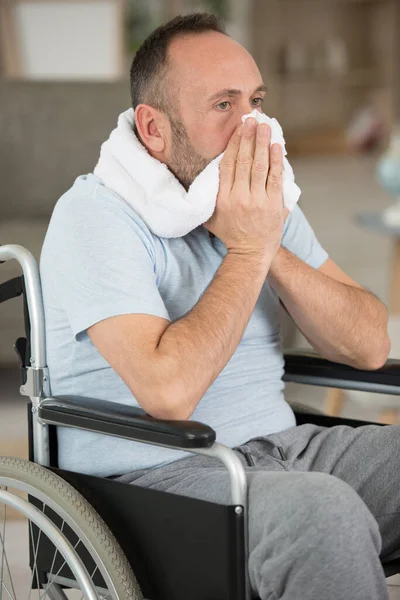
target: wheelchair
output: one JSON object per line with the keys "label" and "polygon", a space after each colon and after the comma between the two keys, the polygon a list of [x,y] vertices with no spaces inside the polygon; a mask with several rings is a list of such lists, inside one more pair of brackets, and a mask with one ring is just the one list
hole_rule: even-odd
{"label": "wheelchair", "polygon": [[[28,396],[27,409],[29,444],[29,460],[0,456],[0,503],[3,514],[0,518],[0,597],[15,600],[27,597],[26,592],[18,592],[19,580],[12,577],[12,562],[8,555],[7,512],[16,512],[27,520],[27,568],[30,578],[29,597],[57,600],[76,599],[101,600],[250,600],[252,596],[247,575],[247,496],[245,472],[235,452],[217,442],[215,431],[205,424],[192,421],[155,420],[139,408],[82,397],[52,397],[46,360],[45,325],[39,271],[35,259],[27,249],[18,245],[0,246],[0,262],[13,259],[19,262],[23,274],[0,285],[0,303],[22,295],[26,337],[19,338],[15,345],[21,364],[21,394]],[[57,426],[73,427],[215,457],[222,461],[229,473],[231,486],[231,505],[223,505],[123,483],[112,478],[103,478],[62,470],[57,465]],[[390,360],[378,371],[363,371],[325,360],[313,353],[286,352],[284,381],[395,394],[400,394],[400,361]],[[356,427],[370,423],[366,421],[331,417],[293,404],[297,424],[310,423],[326,426],[345,424]],[[386,578],[400,571],[400,558],[382,564]]]}

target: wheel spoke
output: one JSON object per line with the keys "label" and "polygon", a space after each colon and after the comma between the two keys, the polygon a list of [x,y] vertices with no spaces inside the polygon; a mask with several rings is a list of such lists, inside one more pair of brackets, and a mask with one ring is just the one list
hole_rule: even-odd
{"label": "wheel spoke", "polygon": [[[13,600],[17,600],[17,599],[14,586],[12,577],[8,561],[6,552],[5,547],[3,543],[3,539],[1,535],[0,536],[0,541],[4,556],[5,556],[5,562],[10,581],[11,586],[13,595]],[[0,582],[4,583],[3,580],[3,576],[0,581]],[[4,585],[6,588],[5,584]]]}
{"label": "wheel spoke", "polygon": [[[44,589],[45,591],[45,595],[39,595],[39,600],[45,599],[48,595],[48,591],[53,585],[53,581],[48,582],[48,583]],[[50,575],[52,573],[56,558],[59,553],[59,552],[56,547],[55,550],[50,571]],[[63,519],[62,525],[59,532],[63,533],[64,525],[65,525],[65,521]],[[65,565],[65,560],[63,564],[62,564],[61,568]],[[44,513],[44,509],[43,507],[43,511]],[[54,580],[54,575],[53,578]]]}
{"label": "wheel spoke", "polygon": [[4,582],[3,580],[1,583],[1,591],[2,591],[4,587],[4,589],[11,600],[15,600],[15,594],[13,599],[10,592],[8,588]]}
{"label": "wheel spoke", "polygon": [[[10,581],[11,586],[14,598],[11,600],[17,600],[13,583],[13,581],[8,561],[6,552],[5,543],[5,535],[6,517],[6,513],[7,505],[4,505],[3,530],[3,532],[0,536],[0,543],[2,551],[2,565],[1,570],[0,581],[8,591],[4,583],[4,562],[5,562]],[[2,599],[2,592],[3,586],[0,589],[0,600]],[[7,490],[7,486],[3,488]]]}
{"label": "wheel spoke", "polygon": [[[54,582],[55,579],[63,568],[65,564],[67,564],[65,560],[64,560],[57,572],[54,574],[52,580],[48,582],[48,584],[46,587],[46,595],[47,593],[47,589],[49,589]],[[81,542],[82,541],[78,539],[77,543],[76,543],[73,548],[75,551],[77,547]],[[39,596],[39,600],[41,600],[46,596]]]}
{"label": "wheel spoke", "polygon": [[[55,561],[58,551],[55,547],[55,550],[52,563],[50,570],[50,575],[52,572],[54,567]],[[62,525],[60,531],[62,534],[65,522],[63,519]],[[65,560],[64,563],[65,565]],[[46,593],[47,595],[47,590]],[[40,600],[40,598],[38,599]]]}
{"label": "wheel spoke", "polygon": [[[4,566],[5,548],[5,533],[6,515],[6,511],[7,505],[4,505],[3,527],[2,534],[1,534],[2,556],[1,566],[0,581],[3,583]],[[2,600],[3,596],[3,585],[2,585],[0,589],[0,600]]]}
{"label": "wheel spoke", "polygon": [[[56,583],[55,586],[52,583],[51,588],[47,586],[46,586],[45,590],[46,590],[45,596],[42,597],[45,598],[50,598],[50,600],[68,600],[68,597],[62,589]],[[50,591],[50,596],[49,594]]]}
{"label": "wheel spoke", "polygon": [[[36,548],[34,548],[34,562],[32,570],[32,575],[30,588],[28,600],[30,600],[32,591],[33,581],[36,571],[36,577],[39,593],[38,591],[39,598],[40,600],[40,584],[37,566],[37,557],[42,530],[40,529],[39,528],[39,533],[37,541]],[[29,519],[29,524],[32,543],[34,539],[33,534],[32,523]]]}

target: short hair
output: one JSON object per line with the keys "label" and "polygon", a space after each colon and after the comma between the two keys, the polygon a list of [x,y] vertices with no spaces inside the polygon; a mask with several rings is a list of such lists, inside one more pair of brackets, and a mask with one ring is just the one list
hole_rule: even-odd
{"label": "short hair", "polygon": [[167,87],[168,48],[172,40],[184,35],[195,35],[210,31],[215,31],[227,35],[221,22],[214,14],[206,13],[194,13],[184,16],[180,15],[155,29],[144,41],[134,57],[130,71],[130,83],[132,104],[134,111],[139,104],[144,103],[169,113],[172,111],[172,98]]}

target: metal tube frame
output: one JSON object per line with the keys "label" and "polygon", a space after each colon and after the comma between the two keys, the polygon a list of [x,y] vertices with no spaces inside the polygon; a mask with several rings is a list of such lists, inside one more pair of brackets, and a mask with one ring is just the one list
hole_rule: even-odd
{"label": "metal tube frame", "polygon": [[46,355],[45,322],[42,294],[38,265],[32,253],[20,245],[5,245],[0,247],[0,262],[14,259],[18,261],[23,271],[30,322],[30,335],[31,353],[30,362],[31,366],[27,368],[27,384],[21,387],[21,394],[29,396],[32,403],[34,459],[36,463],[46,466],[50,466],[50,457],[48,427],[39,421],[37,417],[37,410],[41,401],[46,395],[46,391],[50,394],[49,380],[47,370]]}
{"label": "metal tube frame", "polygon": [[37,368],[42,368],[46,367],[46,352],[44,312],[38,266],[34,257],[27,249],[19,245],[5,245],[0,247],[0,261],[6,261],[11,259],[15,259],[20,263],[23,273],[25,281],[27,300],[31,324],[31,346],[32,350],[31,365]]}
{"label": "metal tube frame", "polygon": [[399,396],[400,391],[400,386],[349,380],[325,377],[321,377],[313,375],[290,374],[284,377],[284,381],[288,382],[325,387],[329,387],[348,390],[369,391],[367,392],[393,395]]}
{"label": "metal tube frame", "polygon": [[[32,403],[34,458],[35,462],[43,466],[50,466],[50,455],[48,425],[50,421],[39,420],[37,412],[41,401],[45,398],[50,396],[50,382],[47,368],[46,355],[45,322],[43,300],[38,266],[34,257],[27,249],[20,245],[5,245],[0,247],[0,262],[14,259],[18,261],[22,269],[24,277],[31,329],[31,355],[30,359],[31,367],[27,368],[28,379],[26,385],[21,387],[21,393],[30,397]],[[246,600],[250,598],[247,563],[248,551],[247,500],[247,484],[244,468],[235,452],[230,448],[215,442],[211,448],[187,450],[192,453],[208,455],[217,458],[223,462],[227,469],[230,477],[232,502],[238,511],[244,510],[245,546]],[[31,390],[35,390],[34,395],[30,395]]]}
{"label": "metal tube frame", "polygon": [[[68,600],[68,598],[64,592],[62,588],[61,588],[57,578],[54,578],[51,587],[52,588],[46,589],[46,594],[49,596],[50,600]],[[57,579],[57,583],[55,580]]]}

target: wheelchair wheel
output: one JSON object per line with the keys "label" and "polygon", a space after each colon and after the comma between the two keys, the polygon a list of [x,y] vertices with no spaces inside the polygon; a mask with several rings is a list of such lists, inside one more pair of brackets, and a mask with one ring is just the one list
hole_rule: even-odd
{"label": "wheelchair wheel", "polygon": [[30,461],[9,457],[0,457],[0,599],[25,600],[45,599],[60,600],[138,600],[143,598],[134,575],[128,562],[111,531],[86,499],[67,482],[47,469]]}

